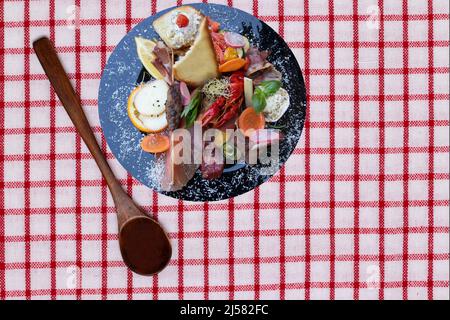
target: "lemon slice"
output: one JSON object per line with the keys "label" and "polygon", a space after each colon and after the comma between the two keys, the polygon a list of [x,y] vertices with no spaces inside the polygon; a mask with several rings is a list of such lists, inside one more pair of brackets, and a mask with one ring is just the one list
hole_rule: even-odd
{"label": "lemon slice", "polygon": [[130,119],[133,125],[138,129],[143,132],[150,133],[156,133],[164,130],[168,125],[168,124],[165,112],[160,115],[156,117],[149,117],[141,115],[138,111],[135,106],[134,101],[136,95],[142,88],[142,86],[137,86],[131,93],[128,99],[127,108],[127,112]]}
{"label": "lemon slice", "polygon": [[150,75],[156,79],[163,79],[163,76],[161,74],[153,64],[153,62],[157,57],[153,54],[153,50],[156,45],[156,42],[140,37],[135,37],[136,44],[138,56],[140,60],[145,68],[150,74]]}

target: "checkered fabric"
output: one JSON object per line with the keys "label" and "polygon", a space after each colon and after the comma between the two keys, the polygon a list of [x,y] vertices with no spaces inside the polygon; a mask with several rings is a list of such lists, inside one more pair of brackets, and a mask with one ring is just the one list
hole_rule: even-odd
{"label": "checkered fabric", "polygon": [[[230,200],[211,203],[194,203],[175,200],[155,193],[132,178],[118,163],[107,147],[98,122],[97,95],[101,71],[114,47],[130,28],[149,15],[182,1],[122,1],[52,0],[20,1],[2,0],[0,4],[1,27],[0,38],[1,109],[0,118],[0,299],[311,299],[449,299],[449,0],[375,0],[353,1],[347,0],[219,1],[246,11],[268,23],[284,38],[295,53],[304,73],[308,97],[307,122],[299,144],[284,168],[269,181],[253,191]],[[50,86],[32,49],[31,41],[45,34],[52,39],[77,92],[81,95],[83,107],[113,170],[129,194],[145,209],[161,222],[169,234],[174,250],[170,265],[156,277],[141,277],[129,272],[120,259],[115,211],[106,183]]]}

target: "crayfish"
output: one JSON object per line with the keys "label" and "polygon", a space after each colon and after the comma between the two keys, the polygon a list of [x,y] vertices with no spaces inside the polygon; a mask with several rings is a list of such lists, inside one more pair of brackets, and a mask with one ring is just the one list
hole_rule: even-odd
{"label": "crayfish", "polygon": [[239,71],[234,73],[230,77],[230,97],[226,98],[222,96],[217,98],[211,105],[207,111],[203,116],[201,120],[203,126],[210,124],[215,128],[219,128],[221,127],[238,114],[238,111],[243,101],[244,81],[244,76],[243,72]]}

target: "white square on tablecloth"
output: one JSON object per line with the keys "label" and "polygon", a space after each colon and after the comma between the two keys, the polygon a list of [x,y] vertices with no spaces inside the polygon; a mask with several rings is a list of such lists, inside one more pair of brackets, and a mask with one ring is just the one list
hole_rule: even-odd
{"label": "white square on tablecloth", "polygon": [[433,76],[434,90],[433,90],[435,94],[449,94],[449,86],[450,88],[448,74],[442,73],[434,73]]}
{"label": "white square on tablecloth", "polygon": [[408,279],[411,281],[422,281],[426,280],[428,272],[428,260],[424,259],[425,260],[409,260],[408,263]]}
{"label": "white square on tablecloth", "polygon": [[208,216],[209,218],[209,231],[219,231],[228,230],[228,211],[222,210],[213,210],[215,211],[210,211]]}
{"label": "white square on tablecloth", "polygon": [[24,181],[24,162],[22,161],[8,161],[10,160],[3,162],[4,170],[4,177],[3,177],[5,182],[20,182]]}
{"label": "white square on tablecloth", "polygon": [[33,41],[38,39],[42,37],[48,36],[50,32],[50,27],[48,26],[39,26],[31,25],[29,29],[29,44],[25,43],[26,47],[27,45],[31,47]]}
{"label": "white square on tablecloth", "polygon": [[100,268],[82,268],[81,271],[81,287],[84,289],[92,289],[101,288],[102,286],[102,269]]}
{"label": "white square on tablecloth", "polygon": [[[23,28],[18,28],[4,27],[4,42],[3,44],[5,49],[14,48],[14,49],[19,48],[23,48],[24,46],[24,38],[23,34],[24,30]],[[4,17],[8,17],[5,14]]]}
{"label": "white square on tablecloth", "polygon": [[403,212],[403,208],[399,207],[389,207],[384,209],[384,226],[387,228],[402,228],[403,226],[403,220],[404,216]]}
{"label": "white square on tablecloth", "polygon": [[75,234],[76,232],[76,218],[75,214],[71,213],[57,213],[55,217],[55,221],[56,231],[57,234],[68,235]]}
{"label": "white square on tablecloth", "polygon": [[[374,48],[370,47],[369,48],[363,47],[359,49],[358,65],[359,69],[377,69],[379,66],[380,57],[379,56],[379,52],[378,48]],[[360,73],[359,78],[364,77],[367,75],[361,74]]]}
{"label": "white square on tablecloth", "polygon": [[260,203],[271,203],[276,202],[277,204],[280,200],[280,188],[278,183],[273,183],[270,179],[269,181],[259,186],[260,196]]}
{"label": "white square on tablecloth", "polygon": [[445,152],[441,153],[435,153],[434,156],[434,171],[438,173],[445,173],[450,171],[449,168],[449,162],[450,164],[449,157],[449,153]]}
{"label": "white square on tablecloth", "polygon": [[110,24],[106,26],[106,45],[111,46],[116,46],[122,39],[126,34],[126,26],[124,25],[118,25]]}
{"label": "white square on tablecloth", "polygon": [[49,235],[51,231],[50,215],[46,214],[34,214],[30,215],[30,234],[33,235]]}
{"label": "white square on tablecloth", "polygon": [[[354,101],[336,101],[335,106],[335,120],[336,122],[353,121],[354,119],[355,103]],[[337,80],[340,78],[336,76],[337,82],[343,81],[348,83],[347,84],[351,89],[353,94],[353,79],[350,81],[347,80],[346,76],[342,76],[341,80]],[[343,92],[336,89],[337,94],[349,94],[349,92]]]}
{"label": "white square on tablecloth", "polygon": [[328,282],[330,279],[330,262],[328,261],[311,261],[310,266],[310,281],[314,283],[319,282]]}
{"label": "white square on tablecloth", "polygon": [[403,68],[404,57],[403,56],[403,49],[399,47],[387,47],[385,48],[384,49],[384,66],[386,69]]}
{"label": "white square on tablecloth", "polygon": [[30,206],[33,208],[49,208],[50,206],[50,188],[46,187],[35,187],[30,189]]}
{"label": "white square on tablecloth", "polygon": [[102,199],[101,190],[101,188],[97,187],[86,186],[82,186],[80,189],[81,195],[81,205],[84,207],[101,207],[104,203]]}
{"label": "white square on tablecloth", "polygon": [[335,281],[338,282],[353,282],[354,276],[354,263],[351,261],[335,261]]}
{"label": "white square on tablecloth", "polygon": [[[32,268],[30,272],[30,276],[31,288],[33,288],[33,290],[49,290],[51,287],[51,269],[49,268]],[[45,299],[44,297],[41,298]]]}
{"label": "white square on tablecloth", "polygon": [[[34,107],[30,107],[30,128],[46,128],[50,127],[50,103],[48,102],[46,106]],[[39,86],[36,88],[39,92],[35,97],[30,99],[34,100],[45,99],[43,100],[49,99],[49,95],[45,95],[49,90],[47,83],[43,86]]]}
{"label": "white square on tablecloth", "polygon": [[204,266],[202,265],[184,265],[183,267],[183,271],[186,276],[184,277],[184,281],[183,285],[186,287],[198,287],[202,285],[203,284],[199,282],[199,280],[204,278]]}
{"label": "white square on tablecloth", "polygon": [[358,40],[361,42],[370,42],[376,44],[379,42],[379,36],[380,32],[378,31],[380,30],[375,27],[380,25],[380,22],[377,23],[375,19],[370,20],[360,21],[358,23],[359,32],[358,35]]}
{"label": "white square on tablecloth", "polygon": [[378,249],[379,239],[379,235],[377,234],[360,234],[359,237],[359,251],[360,255],[377,255],[379,251]]}
{"label": "white square on tablecloth", "polygon": [[344,21],[335,21],[334,24],[334,41],[339,42],[337,41],[349,42],[353,41],[354,37],[354,25],[353,21],[349,21],[348,20]]}
{"label": "white square on tablecloth", "polygon": [[403,174],[403,154],[401,153],[388,153],[390,154],[385,154],[385,174]]}
{"label": "white square on tablecloth", "polygon": [[252,264],[235,264],[234,267],[235,285],[242,286],[246,285],[250,286],[254,285],[254,265]]}
{"label": "white square on tablecloth", "polygon": [[361,75],[359,78],[359,94],[362,95],[378,95],[379,93],[379,76],[377,75]]}
{"label": "white square on tablecloth", "polygon": [[87,73],[97,73],[101,72],[101,56],[100,52],[81,52],[80,55],[80,65],[82,74]]}
{"label": "white square on tablecloth", "polygon": [[402,261],[385,261],[385,265],[384,270],[385,274],[385,281],[387,282],[391,282],[402,281],[403,269],[403,265]]}
{"label": "white square on tablecloth", "polygon": [[236,231],[253,229],[256,212],[253,212],[253,210],[243,210],[239,209],[235,211],[234,216],[234,230]]}
{"label": "white square on tablecloth", "polygon": [[391,254],[393,255],[398,254],[402,254],[403,252],[403,235],[401,234],[385,234],[384,237],[384,246],[385,254]]}
{"label": "white square on tablecloth", "polygon": [[[385,186],[385,201],[403,201],[403,185],[402,181],[385,181],[384,188]],[[396,173],[400,173],[402,172],[398,172]]]}
{"label": "white square on tablecloth", "polygon": [[298,262],[287,262],[285,265],[285,270],[286,274],[285,275],[287,284],[288,283],[303,283],[305,280],[305,263],[300,261]]}
{"label": "white square on tablecloth", "polygon": [[411,200],[427,200],[428,198],[428,185],[427,181],[413,180],[412,180],[408,182],[408,186],[409,198]]}
{"label": "white square on tablecloth", "polygon": [[209,269],[209,285],[212,286],[227,286],[229,283],[229,270],[228,265],[215,264],[213,265],[210,264]]}
{"label": "white square on tablecloth", "polygon": [[[424,95],[428,94],[428,83],[429,85],[428,79],[428,75],[424,74],[410,74],[408,75],[409,83],[409,93],[413,95]],[[439,93],[435,86],[434,91],[435,93]],[[448,93],[448,88],[447,91]]]}
{"label": "white square on tablecloth", "polygon": [[[122,257],[120,251],[119,242],[115,239],[111,240],[107,240],[106,242],[107,248],[107,260],[110,261],[121,261]],[[176,255],[172,253],[172,257],[176,257]],[[173,245],[177,244],[173,242],[171,241],[172,245]],[[112,234],[117,234],[117,230]]]}
{"label": "white square on tablecloth", "polygon": [[76,161],[73,159],[57,159],[55,162],[55,173],[56,179],[61,180],[67,180],[72,181],[76,179]]}
{"label": "white square on tablecloth", "polygon": [[407,288],[408,294],[408,299],[411,300],[424,300],[428,299],[428,288],[420,287],[409,287]]}
{"label": "white square on tablecloth", "polygon": [[[444,68],[448,67],[449,63],[449,54],[450,56],[449,50],[449,46],[444,46],[446,47],[434,47],[433,50],[433,63],[434,67],[440,67]],[[426,56],[428,57],[428,53]]]}
{"label": "white square on tablecloth", "polygon": [[414,101],[408,101],[409,120],[412,121],[427,121],[429,117],[429,109],[427,101],[414,100]]}
{"label": "white square on tablecloth", "polygon": [[316,122],[329,121],[330,117],[330,106],[329,102],[326,102],[316,101],[313,108],[312,106],[308,112],[310,113],[309,115],[311,123],[312,122]]}
{"label": "white square on tablecloth", "polygon": [[279,284],[280,282],[280,265],[277,263],[261,263],[260,266],[260,283],[261,285],[268,284]]}
{"label": "white square on tablecloth", "polygon": [[[352,75],[336,75],[335,78],[335,94],[340,95],[353,95],[354,93],[354,76]],[[354,114],[351,112],[346,115],[351,116]],[[345,103],[349,104],[349,101]]]}
{"label": "white square on tablecloth", "polygon": [[[60,52],[60,48],[59,50],[58,47],[71,47],[75,45],[75,35],[76,35],[75,31],[69,28],[68,25],[64,24],[60,26],[55,26],[55,46],[57,47],[57,51]],[[74,23],[69,21],[69,25]]]}
{"label": "white square on tablecloth", "polygon": [[313,95],[324,95],[328,97],[329,96],[330,88],[330,79],[329,75],[314,75],[314,74],[310,76],[310,85],[309,83],[310,89],[310,94]]}
{"label": "white square on tablecloth", "polygon": [[82,234],[91,234],[95,235],[97,234],[101,234],[102,230],[102,216],[99,212],[99,214],[95,214],[91,213],[93,214],[82,214],[81,217],[81,226]]}
{"label": "white square on tablecloth", "polygon": [[310,250],[312,255],[329,255],[330,253],[330,236],[326,234],[315,234],[310,237],[311,246]]}
{"label": "white square on tablecloth", "polygon": [[349,58],[354,56],[353,53],[353,48],[349,48],[345,47],[343,48],[339,47],[335,47],[334,52],[335,62],[334,60],[335,66],[335,68],[340,69],[353,69],[354,64],[354,60]]}
{"label": "white square on tablecloth", "polygon": [[434,199],[437,200],[444,200],[444,201],[449,199],[449,194],[450,190],[449,181],[448,179],[444,180],[438,180],[434,182]]}
{"label": "white square on tablecloth", "polygon": [[313,229],[324,229],[329,227],[330,219],[330,212],[329,208],[311,208],[310,211],[310,228]]}
{"label": "white square on tablecloth", "polygon": [[185,259],[202,259],[204,256],[204,242],[203,238],[191,237],[187,238],[183,238],[183,242],[184,249],[183,254],[184,252],[183,257]]}
{"label": "white square on tablecloth", "polygon": [[5,196],[4,203],[4,209],[23,209],[24,199],[25,201],[24,189],[19,188],[21,189],[5,189],[4,192]]}
{"label": "white square on tablecloth", "polygon": [[428,49],[424,47],[412,47],[408,48],[409,61],[408,66],[411,68],[426,68],[429,66],[428,63]]}
{"label": "white square on tablecloth", "polygon": [[95,240],[82,240],[81,243],[82,251],[81,249],[82,255],[82,260],[85,261],[91,261],[93,262],[102,261],[102,245],[101,241]]}
{"label": "white square on tablecloth", "polygon": [[77,259],[76,250],[76,241],[74,240],[60,240],[56,241],[56,261],[74,261],[74,265]]}
{"label": "white square on tablecloth", "polygon": [[303,256],[305,252],[305,235],[301,234],[297,234],[299,235],[287,235],[285,238],[285,252],[286,256]]}
{"label": "white square on tablecloth", "polygon": [[4,218],[4,235],[7,236],[22,236],[24,233],[25,228],[24,227],[24,216],[20,214],[5,214],[3,220]]}
{"label": "white square on tablecloth", "polygon": [[[63,66],[65,71],[68,73],[75,73],[76,71],[76,58],[75,51],[66,51],[60,50],[62,51],[58,51],[58,56]],[[40,64],[36,63],[37,64],[32,64],[36,69],[35,73],[40,73],[42,72],[42,68]],[[72,79],[71,82],[75,89],[77,84],[75,79]],[[67,125],[67,122],[64,123]],[[64,112],[67,112],[64,110],[63,108]],[[83,94],[82,97],[84,98]]]}
{"label": "white square on tablecloth", "polygon": [[109,288],[126,288],[128,287],[127,282],[127,276],[125,276],[127,270],[125,266],[121,266],[123,267],[109,267],[108,270],[107,283]]}
{"label": "white square on tablecloth", "polygon": [[[310,131],[310,147],[313,148],[326,148],[330,146],[330,133],[328,129],[316,128],[311,128]],[[314,156],[314,152],[309,155]]]}
{"label": "white square on tablecloth", "polygon": [[377,154],[360,154],[360,174],[378,174],[379,172],[379,155]]}
{"label": "white square on tablecloth", "polygon": [[[24,127],[25,119],[25,115],[24,108],[20,107],[21,108],[13,107],[6,107],[4,108],[3,108],[2,112],[4,112],[4,118],[9,120],[8,121],[4,121],[3,127],[6,129],[18,128],[22,128]],[[10,135],[5,133],[5,137]],[[23,140],[23,136],[19,136],[22,138]]]}
{"label": "white square on tablecloth", "polygon": [[353,228],[354,224],[354,213],[350,211],[346,208],[336,208],[335,211],[335,228]]}
{"label": "white square on tablecloth", "polygon": [[449,261],[448,259],[444,260],[435,260],[433,263],[433,277],[435,280],[442,281],[448,281],[449,279],[449,272],[448,274],[449,266]]}
{"label": "white square on tablecloth", "polygon": [[330,197],[330,183],[328,182],[317,181],[313,181],[311,182],[311,186],[310,193],[311,201],[316,202],[329,201]]}
{"label": "white square on tablecloth", "polygon": [[[311,48],[310,51],[310,58],[309,60],[311,69],[329,69],[330,67],[330,52],[329,48]],[[321,77],[321,81],[325,81],[327,80],[322,80],[323,78],[322,79]]]}
{"label": "white square on tablecloth", "polygon": [[354,171],[354,155],[350,154],[335,153],[335,174],[338,175],[346,175]]}
{"label": "white square on tablecloth", "polygon": [[339,254],[340,255],[352,255],[354,252],[354,235],[352,234],[341,234],[337,233],[336,235],[335,233],[335,252]]}
{"label": "white square on tablecloth", "polygon": [[293,229],[303,229],[305,225],[305,220],[304,209],[296,208],[287,208],[285,212],[285,223],[288,228]]}
{"label": "white square on tablecloth", "polygon": [[50,241],[31,241],[30,244],[30,260],[33,262],[47,262],[51,261],[50,245]]}
{"label": "white square on tablecloth", "polygon": [[359,217],[359,227],[362,228],[378,228],[379,226],[379,209],[377,208],[360,208]]}
{"label": "white square on tablecloth", "polygon": [[338,148],[350,148],[354,147],[354,129],[352,128],[335,128],[335,147]]}
{"label": "white square on tablecloth", "polygon": [[379,106],[377,102],[375,101],[360,101],[359,104],[359,120],[362,121],[378,121],[379,117]]}
{"label": "white square on tablecloth", "polygon": [[[385,101],[384,106],[384,110],[383,119],[386,121],[403,121],[404,119],[404,109],[403,102],[401,101]],[[397,128],[393,128],[393,130],[397,130]]]}
{"label": "white square on tablecloth", "polygon": [[369,201],[378,201],[379,199],[379,182],[377,181],[360,181],[359,184],[359,200],[364,202]]}
{"label": "white square on tablecloth", "polygon": [[8,291],[21,291],[25,290],[25,270],[23,269],[6,269],[5,272],[5,290]]}
{"label": "white square on tablecloth", "polygon": [[412,156],[409,156],[409,172],[412,173],[426,173],[428,172],[428,168],[429,154],[427,153],[417,153]]}
{"label": "white square on tablecloth", "polygon": [[311,155],[311,159],[314,161],[310,161],[310,174],[315,175],[328,175],[330,172],[330,155],[328,154],[315,154]]}
{"label": "white square on tablecloth", "polygon": [[285,41],[294,42],[303,42],[305,37],[304,32],[304,22],[302,21],[285,21],[284,27],[285,35],[284,37]]}
{"label": "white square on tablecloth", "polygon": [[[29,138],[30,152],[32,154],[49,154],[50,152],[50,143],[51,143],[49,134],[32,134],[27,138]],[[37,162],[33,161],[31,165],[32,166],[39,162]],[[46,177],[49,178],[48,174]]]}
{"label": "white square on tablecloth", "polygon": [[314,0],[316,1],[309,2],[309,15],[327,15],[329,11],[328,10],[329,6],[329,2],[325,0]]}
{"label": "white square on tablecloth", "polygon": [[[8,80],[4,82],[4,102],[16,102],[20,104],[24,104],[24,87],[24,81],[23,81]],[[25,105],[21,105],[22,108]]]}
{"label": "white square on tablecloth", "polygon": [[178,266],[174,265],[168,265],[158,276],[158,283],[159,287],[173,287],[178,286],[178,280],[179,280],[177,275],[178,273]]}
{"label": "white square on tablecloth", "polygon": [[379,132],[378,128],[366,127],[362,127],[360,128],[359,129],[359,147],[362,148],[375,148],[379,147]]}
{"label": "white square on tablecloth", "polygon": [[260,227],[259,225],[260,230],[279,230],[280,228],[280,211],[278,210],[262,210],[259,215],[259,217]]}
{"label": "white square on tablecloth", "polygon": [[[403,25],[402,21],[392,21],[384,20],[384,41],[386,42],[403,41],[403,34],[404,32]],[[411,28],[408,29],[411,31]]]}
{"label": "white square on tablecloth", "polygon": [[277,236],[260,236],[259,241],[259,253],[260,257],[279,257],[280,255],[280,238]]}
{"label": "white square on tablecloth", "polygon": [[354,197],[354,185],[353,181],[335,181],[335,201],[342,202],[349,202],[353,201]]}
{"label": "white square on tablecloth", "polygon": [[6,241],[4,245],[4,254],[5,260],[4,260],[6,264],[17,263],[21,263],[25,261],[25,243],[22,241]]}
{"label": "white square on tablecloth", "polygon": [[209,245],[208,247],[209,251],[208,255],[210,259],[217,258],[221,258],[228,259],[229,257],[229,243],[228,238],[224,237],[214,237],[209,239]]}
{"label": "white square on tablecloth", "polygon": [[413,254],[427,254],[428,252],[428,234],[424,233],[409,233],[408,236],[408,253]]}
{"label": "white square on tablecloth", "polygon": [[[408,40],[411,41],[428,41],[429,34],[428,33],[428,23],[427,23],[423,21],[417,21],[417,22],[409,24],[408,29]],[[435,40],[437,40],[435,36]]]}

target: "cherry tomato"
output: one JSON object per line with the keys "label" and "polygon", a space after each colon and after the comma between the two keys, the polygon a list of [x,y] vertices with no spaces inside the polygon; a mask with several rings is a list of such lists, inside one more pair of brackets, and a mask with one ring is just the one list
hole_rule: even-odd
{"label": "cherry tomato", "polygon": [[227,47],[224,53],[224,60],[227,61],[237,58],[238,58],[238,54],[236,49],[231,47]]}
{"label": "cherry tomato", "polygon": [[188,17],[183,14],[180,14],[177,16],[176,23],[179,28],[183,28],[187,26],[189,24],[189,20]]}

